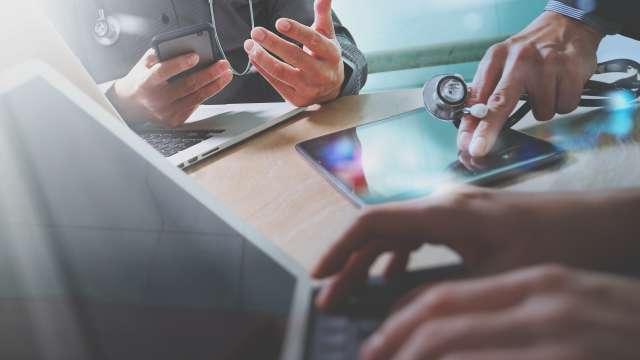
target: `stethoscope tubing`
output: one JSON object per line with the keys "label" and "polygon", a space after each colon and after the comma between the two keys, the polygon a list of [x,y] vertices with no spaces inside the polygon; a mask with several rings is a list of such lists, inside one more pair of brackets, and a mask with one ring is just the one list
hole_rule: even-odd
{"label": "stethoscope tubing", "polygon": [[[213,0],[208,0],[209,5],[212,24],[214,31],[214,36],[215,44],[212,43],[212,47],[216,45],[222,57],[231,64],[225,51],[222,45],[220,37],[218,33],[216,24],[214,6]],[[242,72],[237,71],[232,65],[230,65],[232,71],[234,75],[239,76],[244,76],[250,73],[252,68],[252,64],[249,59],[245,68]],[[252,0],[248,0],[250,16],[251,26],[251,31],[255,30],[255,18]]]}
{"label": "stethoscope tubing", "polygon": [[[640,98],[640,63],[629,59],[616,59],[598,64],[595,74],[602,74],[616,72],[621,73],[628,72],[628,70],[635,70],[635,73],[611,83],[607,83],[591,79],[586,82],[581,96],[589,96],[581,99],[578,106],[591,108],[606,107],[612,105],[612,97],[621,94],[626,94],[629,103],[636,101]],[[532,110],[532,106],[528,94],[524,94],[520,96],[520,101],[526,102],[510,116],[504,124],[503,129],[508,129],[514,126]],[[461,120],[459,119],[454,121],[454,125],[458,128]]]}

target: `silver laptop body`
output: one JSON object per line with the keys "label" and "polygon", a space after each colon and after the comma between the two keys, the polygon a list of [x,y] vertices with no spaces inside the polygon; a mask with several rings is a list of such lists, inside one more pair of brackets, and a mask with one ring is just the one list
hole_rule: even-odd
{"label": "silver laptop body", "polygon": [[207,193],[80,90],[43,63],[33,62],[0,72],[0,160],[4,167],[0,191],[0,330],[0,359],[137,359],[299,359],[303,358],[306,317],[310,307],[311,283],[303,269],[282,254],[276,247],[239,221]]}

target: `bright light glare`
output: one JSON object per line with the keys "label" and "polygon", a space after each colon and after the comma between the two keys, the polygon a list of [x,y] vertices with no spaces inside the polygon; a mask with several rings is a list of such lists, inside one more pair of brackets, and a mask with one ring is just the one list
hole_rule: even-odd
{"label": "bright light glare", "polygon": [[611,94],[611,106],[614,111],[616,110],[625,109],[629,107],[633,103],[635,99],[629,92],[625,91],[619,91]]}

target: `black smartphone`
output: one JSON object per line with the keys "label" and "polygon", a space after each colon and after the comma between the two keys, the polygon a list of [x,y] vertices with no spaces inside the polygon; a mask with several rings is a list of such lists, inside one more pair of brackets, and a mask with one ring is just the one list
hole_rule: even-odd
{"label": "black smartphone", "polygon": [[452,124],[437,119],[422,108],[300,143],[296,146],[297,150],[337,188],[358,206],[405,200],[425,196],[442,186],[459,183],[485,184],[512,179],[518,175],[563,161],[567,157],[564,150],[550,143],[513,130],[504,130],[489,156],[474,159],[459,153],[457,146],[457,130]]}
{"label": "black smartphone", "polygon": [[215,35],[213,27],[207,23],[186,27],[156,35],[152,40],[152,45],[160,61],[165,61],[176,57],[182,55],[193,52],[199,55],[199,63],[193,68],[173,78],[183,77],[187,75],[202,69],[224,58],[220,53],[217,46],[214,46],[215,42]]}

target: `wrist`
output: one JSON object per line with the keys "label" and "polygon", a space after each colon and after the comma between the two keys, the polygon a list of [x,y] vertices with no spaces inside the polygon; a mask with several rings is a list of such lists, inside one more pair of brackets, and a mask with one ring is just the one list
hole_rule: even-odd
{"label": "wrist", "polygon": [[105,94],[114,107],[116,108],[125,121],[129,122],[138,120],[142,118],[139,111],[135,111],[135,107],[131,98],[128,94],[127,88],[124,83],[126,79],[117,79],[112,84]]}
{"label": "wrist", "polygon": [[604,35],[612,35],[620,32],[622,26],[619,22],[612,21],[601,16],[597,10],[598,6],[592,1],[558,0],[550,0],[546,5],[545,10],[554,12],[576,20],[589,26],[598,32]]}
{"label": "wrist", "polygon": [[341,62],[338,72],[334,81],[332,81],[332,85],[330,89],[322,96],[318,99],[317,103],[324,103],[332,101],[336,99],[341,95],[344,83],[346,78],[344,70],[344,66]]}
{"label": "wrist", "polygon": [[563,31],[561,36],[565,37],[569,37],[569,39],[580,39],[590,45],[595,51],[598,47],[605,35],[604,33],[591,26],[586,23],[553,11],[545,11],[540,17],[544,18],[546,23],[557,24]]}

